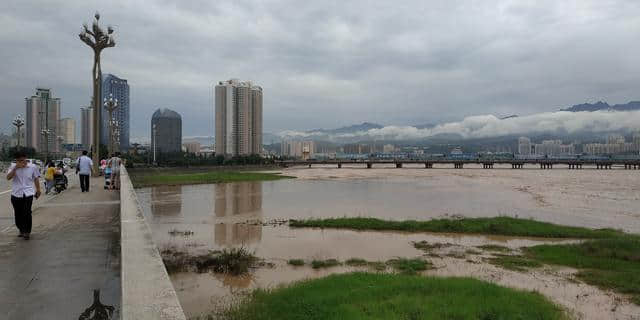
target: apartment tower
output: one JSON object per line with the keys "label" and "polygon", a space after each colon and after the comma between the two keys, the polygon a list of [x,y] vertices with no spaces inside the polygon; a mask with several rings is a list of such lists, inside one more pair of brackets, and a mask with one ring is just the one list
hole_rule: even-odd
{"label": "apartment tower", "polygon": [[[36,93],[33,97],[25,98],[26,110],[26,146],[34,148],[39,152],[59,152],[59,145],[57,137],[60,135],[59,129],[59,125],[61,110],[61,99],[52,97],[51,89],[36,88]],[[48,130],[48,134],[44,135],[44,130]]]}
{"label": "apartment tower", "polygon": [[253,84],[248,81],[242,82],[236,79],[220,82],[215,87],[215,146],[216,154],[220,155],[231,156],[261,154],[262,150],[262,88]]}
{"label": "apartment tower", "polygon": [[[102,96],[101,103],[104,103],[105,99],[109,99],[111,96],[118,101],[118,106],[113,113],[113,117],[112,121],[114,132],[114,136],[116,140],[116,149],[125,150],[129,149],[130,116],[129,93],[129,86],[127,80],[123,79],[111,74],[106,74],[102,80]],[[106,146],[109,145],[109,126],[108,111],[103,107],[102,109],[100,135],[101,144]]]}

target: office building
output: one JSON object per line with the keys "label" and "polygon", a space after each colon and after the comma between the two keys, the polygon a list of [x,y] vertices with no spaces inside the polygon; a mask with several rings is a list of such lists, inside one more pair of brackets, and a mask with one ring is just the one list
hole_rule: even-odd
{"label": "office building", "polygon": [[[25,130],[26,140],[25,146],[34,148],[39,152],[49,151],[47,152],[59,152],[59,143],[57,138],[59,134],[59,125],[61,109],[61,101],[58,97],[53,99],[51,89],[37,88],[34,96],[25,99],[26,109]],[[48,130],[48,135],[43,134],[43,130]]]}
{"label": "office building", "polygon": [[60,134],[59,134],[62,138],[64,144],[74,144],[76,143],[75,134],[76,128],[76,124],[75,119],[71,118],[64,118],[60,120],[59,126],[60,130]]}
{"label": "office building", "polygon": [[152,154],[176,152],[180,152],[182,144],[182,125],[181,116],[174,111],[166,108],[162,108],[155,111],[152,117],[151,124],[151,150]]}
{"label": "office building", "polygon": [[88,151],[90,150],[93,142],[93,107],[87,107],[85,108],[81,108],[81,132],[80,136],[82,141],[80,141],[84,148]]}
{"label": "office building", "polygon": [[220,82],[215,87],[215,147],[216,153],[220,155],[231,156],[257,154],[262,154],[262,88],[254,85],[250,82],[242,82],[236,79]]}
{"label": "office building", "polygon": [[518,140],[518,154],[523,155],[531,155],[532,144],[530,139],[526,137],[520,137]]}
{"label": "office building", "polygon": [[[129,149],[130,116],[129,93],[129,86],[126,79],[122,79],[112,74],[106,74],[102,80],[101,103],[104,103],[104,98],[109,99],[111,96],[118,101],[118,106],[113,113],[113,117],[114,135],[116,143],[116,147],[123,151]],[[100,143],[106,146],[109,145],[109,122],[107,109],[102,107],[100,135]]]}

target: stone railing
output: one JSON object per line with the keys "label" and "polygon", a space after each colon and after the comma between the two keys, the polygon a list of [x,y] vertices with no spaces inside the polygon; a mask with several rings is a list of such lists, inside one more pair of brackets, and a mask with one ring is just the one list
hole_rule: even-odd
{"label": "stone railing", "polygon": [[121,236],[121,284],[122,288],[121,315],[122,320],[170,319],[187,320],[178,299],[176,292],[170,280],[158,250],[152,239],[151,230],[146,222],[138,202],[137,196],[124,166],[122,166],[120,175],[121,179],[120,202]]}

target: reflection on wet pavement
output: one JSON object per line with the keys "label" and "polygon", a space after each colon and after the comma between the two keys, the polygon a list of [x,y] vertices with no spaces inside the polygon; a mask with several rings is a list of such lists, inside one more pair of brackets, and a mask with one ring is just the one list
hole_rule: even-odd
{"label": "reflection on wet pavement", "polygon": [[111,320],[115,309],[113,306],[107,305],[103,305],[100,300],[100,290],[93,290],[93,301],[92,305],[87,308],[84,312],[79,315],[79,320]]}

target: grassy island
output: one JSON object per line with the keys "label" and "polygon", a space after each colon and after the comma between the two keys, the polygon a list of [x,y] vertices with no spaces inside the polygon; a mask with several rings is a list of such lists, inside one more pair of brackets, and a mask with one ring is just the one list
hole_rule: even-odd
{"label": "grassy island", "polygon": [[507,217],[479,218],[437,219],[424,221],[408,220],[401,221],[385,220],[375,218],[353,217],[344,217],[342,218],[312,219],[304,220],[290,220],[290,227],[338,228],[339,229],[372,230],[380,231],[385,230],[412,232],[459,233],[499,235],[510,236],[557,238],[587,238],[592,239],[617,237],[624,234],[620,231],[609,229],[599,229],[595,230],[584,228],[559,225],[527,219],[522,219]]}
{"label": "grassy island", "polygon": [[223,313],[220,318],[229,320],[290,319],[346,319],[350,320],[365,319],[502,319],[568,319],[563,311],[540,294],[502,287],[486,282],[469,278],[440,278],[398,274],[372,273],[349,273],[351,274],[332,275],[324,278],[299,282],[287,287],[276,289],[271,291],[258,289],[243,303],[230,308]]}
{"label": "grassy island", "polygon": [[165,172],[154,174],[132,175],[132,182],[136,188],[145,187],[169,185],[204,184],[231,182],[260,181],[268,181],[293,178],[293,177],[281,175],[276,173],[269,173],[250,171],[214,171],[190,173],[183,173],[178,171],[175,173]]}
{"label": "grassy island", "polygon": [[[360,230],[392,230],[408,232],[436,232],[502,235],[507,236],[584,239],[582,243],[570,244],[554,244],[540,245],[528,248],[522,248],[523,255],[498,255],[488,261],[508,269],[519,271],[525,271],[529,268],[542,266],[542,264],[562,265],[578,269],[577,277],[587,283],[605,289],[611,289],[617,292],[630,295],[633,302],[640,305],[640,236],[611,229],[592,229],[559,225],[531,220],[506,217],[483,218],[437,219],[425,221],[389,221],[373,218],[338,218],[299,220],[290,220],[290,227],[334,228]],[[496,251],[495,247],[480,247],[485,250]],[[428,248],[429,243],[419,244]]]}

